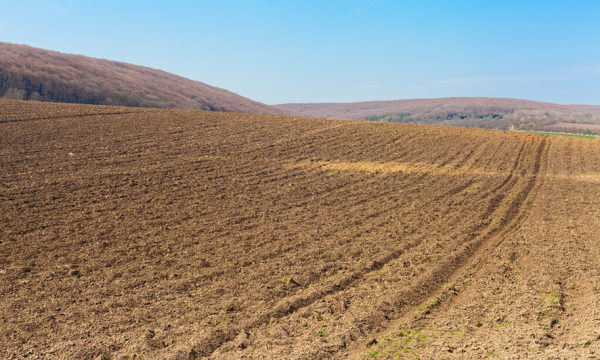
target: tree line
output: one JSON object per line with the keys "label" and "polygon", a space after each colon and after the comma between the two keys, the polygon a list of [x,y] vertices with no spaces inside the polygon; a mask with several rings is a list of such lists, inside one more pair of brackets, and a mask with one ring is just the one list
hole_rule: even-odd
{"label": "tree line", "polygon": [[530,110],[508,109],[482,109],[471,109],[438,111],[409,114],[405,113],[382,115],[367,117],[366,120],[373,121],[453,126],[503,130],[553,131],[580,134],[600,134],[600,129],[584,129],[580,124],[600,125],[600,115],[588,113]]}

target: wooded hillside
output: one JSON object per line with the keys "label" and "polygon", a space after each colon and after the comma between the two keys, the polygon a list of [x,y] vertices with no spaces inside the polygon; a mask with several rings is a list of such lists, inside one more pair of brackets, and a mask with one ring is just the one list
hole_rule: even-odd
{"label": "wooded hillside", "polygon": [[22,45],[17,45],[0,42],[0,98],[21,100],[143,107],[204,110],[209,111],[243,112],[282,115],[290,114],[290,112],[257,102],[228,91],[162,71],[146,67],[77,55],[66,54]]}
{"label": "wooded hillside", "polygon": [[[454,98],[420,99],[347,103],[320,103],[288,104],[276,105],[281,109],[298,112],[306,116],[343,119],[366,120],[384,122],[411,123],[507,130],[511,129],[528,130],[557,131],[579,133],[599,133],[595,126],[600,124],[600,106],[590,105],[567,105],[518,99],[473,97],[454,97]],[[582,127],[582,124],[591,125]]]}

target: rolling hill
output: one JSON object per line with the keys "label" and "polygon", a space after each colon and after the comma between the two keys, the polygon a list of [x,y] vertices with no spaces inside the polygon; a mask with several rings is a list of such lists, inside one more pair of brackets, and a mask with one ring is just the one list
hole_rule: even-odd
{"label": "rolling hill", "polygon": [[196,110],[255,113],[279,115],[290,115],[289,111],[260,103],[238,95],[232,92],[159,70],[131,64],[57,52],[27,46],[0,42],[0,98],[19,100],[34,100],[38,101],[138,107],[185,109]]}
{"label": "rolling hill", "polygon": [[594,114],[600,114],[600,105],[567,105],[570,107],[576,110],[576,111],[593,113]]}
{"label": "rolling hill", "polygon": [[532,110],[566,112],[600,112],[600,106],[588,105],[565,105],[527,100],[506,98],[464,97],[449,97],[451,98],[418,99],[383,101],[374,101],[347,103],[294,103],[275,105],[279,108],[300,113],[306,116],[326,118],[349,119],[365,119],[369,117],[407,112],[412,113],[432,113],[446,111],[477,110],[503,112],[519,110]]}
{"label": "rolling hill", "polygon": [[[595,126],[600,125],[600,106],[590,105],[564,105],[520,99],[471,97],[456,97],[452,98],[420,99],[347,103],[304,103],[275,105],[282,109],[299,113],[305,116],[342,119],[349,119],[407,123],[455,126],[507,130],[512,129],[525,130],[560,131],[565,132],[595,134],[599,133]],[[591,126],[581,126],[586,123]]]}

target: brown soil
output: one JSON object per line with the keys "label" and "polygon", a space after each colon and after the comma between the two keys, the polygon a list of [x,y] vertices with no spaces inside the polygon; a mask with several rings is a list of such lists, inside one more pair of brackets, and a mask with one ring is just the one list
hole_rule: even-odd
{"label": "brown soil", "polygon": [[208,112],[54,105],[0,100],[0,359],[221,359],[428,358],[593,358],[600,349],[599,273],[600,269],[600,142],[588,140],[473,129]]}

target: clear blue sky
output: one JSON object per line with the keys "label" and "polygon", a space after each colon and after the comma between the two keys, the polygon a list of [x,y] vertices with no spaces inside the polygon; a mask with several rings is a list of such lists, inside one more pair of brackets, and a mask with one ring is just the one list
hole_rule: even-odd
{"label": "clear blue sky", "polygon": [[600,104],[600,0],[531,0],[428,0],[264,1],[239,0],[203,1],[108,0],[100,1],[72,0],[0,0],[0,41],[23,44],[59,51],[115,60],[157,68],[232,91],[255,100],[270,104],[293,102],[343,102],[460,96],[484,96],[520,98],[561,103]]}

